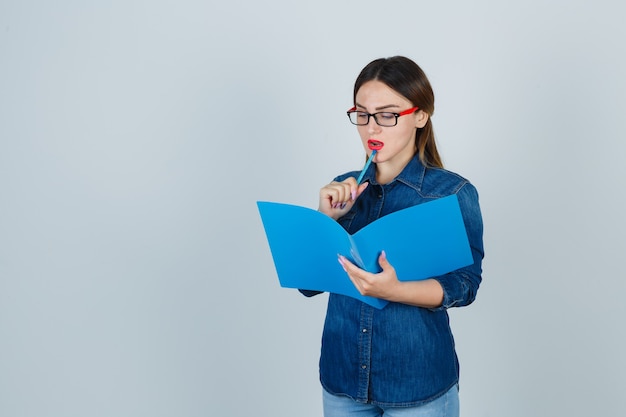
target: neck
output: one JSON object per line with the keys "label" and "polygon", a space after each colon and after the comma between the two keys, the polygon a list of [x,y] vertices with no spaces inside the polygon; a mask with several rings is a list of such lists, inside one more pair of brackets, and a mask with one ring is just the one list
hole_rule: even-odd
{"label": "neck", "polygon": [[376,164],[376,179],[379,184],[385,184],[389,183],[395,179],[402,171],[413,157],[415,155],[411,155],[407,158],[405,158],[398,160],[392,160]]}

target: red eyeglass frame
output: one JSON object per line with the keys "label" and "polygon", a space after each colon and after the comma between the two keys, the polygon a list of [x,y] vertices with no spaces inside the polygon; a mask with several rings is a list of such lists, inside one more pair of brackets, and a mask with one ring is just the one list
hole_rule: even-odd
{"label": "red eyeglass frame", "polygon": [[[383,111],[372,114],[365,112],[368,116],[368,119],[370,116],[374,117],[375,122],[376,121],[375,114],[384,113],[390,113],[396,115],[396,117],[400,117],[406,115],[411,114],[420,109],[417,105],[415,107],[408,109],[398,113],[394,112],[389,112]],[[350,113],[358,111],[357,110],[355,105],[354,107],[353,107],[347,111],[348,117]]]}

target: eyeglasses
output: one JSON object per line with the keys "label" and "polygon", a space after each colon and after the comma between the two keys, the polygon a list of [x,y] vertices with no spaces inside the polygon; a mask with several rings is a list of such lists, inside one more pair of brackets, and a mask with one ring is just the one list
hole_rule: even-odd
{"label": "eyeglasses", "polygon": [[399,113],[389,112],[379,112],[372,114],[365,112],[356,110],[356,106],[347,111],[347,114],[352,124],[359,126],[367,125],[370,120],[370,116],[372,116],[377,124],[384,127],[392,127],[396,125],[399,117],[413,113],[419,109],[419,107],[414,107]]}

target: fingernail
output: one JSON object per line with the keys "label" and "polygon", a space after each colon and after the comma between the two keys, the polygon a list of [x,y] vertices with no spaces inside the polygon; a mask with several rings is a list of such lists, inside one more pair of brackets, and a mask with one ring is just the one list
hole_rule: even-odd
{"label": "fingernail", "polygon": [[354,189],[352,190],[351,191],[351,195],[353,202],[356,198],[356,194],[358,192]]}
{"label": "fingernail", "polygon": [[346,204],[346,202],[345,202],[341,203],[341,204],[340,208],[343,209],[345,208]]}
{"label": "fingernail", "polygon": [[338,261],[340,265],[341,265],[344,270],[345,272],[346,270],[344,263],[343,256],[339,255],[338,256]]}

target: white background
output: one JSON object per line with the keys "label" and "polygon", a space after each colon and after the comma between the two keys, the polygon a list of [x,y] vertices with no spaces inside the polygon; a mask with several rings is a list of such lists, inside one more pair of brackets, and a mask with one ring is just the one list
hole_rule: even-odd
{"label": "white background", "polygon": [[620,1],[335,1],[101,1],[0,1],[0,415],[9,417],[74,416],[321,416],[317,363],[326,296],[309,299],[279,287],[255,203],[267,199],[317,208],[317,190],[337,174],[362,167],[363,155],[356,132],[346,118],[356,75],[370,60],[402,53],[418,62],[429,76],[436,93],[435,129],[446,167],[468,177],[479,190],[485,226],[484,280],[475,305],[450,312],[461,364],[461,409],[464,417],[624,415],[626,316],[624,267],[626,222],[624,218],[626,75],[624,8]]}

